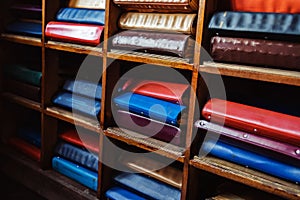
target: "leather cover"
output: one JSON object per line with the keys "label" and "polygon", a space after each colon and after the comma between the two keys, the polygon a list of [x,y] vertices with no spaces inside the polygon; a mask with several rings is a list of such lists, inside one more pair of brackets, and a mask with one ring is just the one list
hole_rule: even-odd
{"label": "leather cover", "polygon": [[142,12],[190,12],[197,11],[199,2],[199,0],[171,0],[173,1],[165,0],[113,0],[114,3],[118,5],[127,10],[134,10]]}
{"label": "leather cover", "polygon": [[28,99],[38,102],[40,102],[40,96],[41,92],[40,87],[35,86],[18,81],[10,79],[6,79],[4,83],[4,88],[6,88],[6,90],[10,92]]}
{"label": "leather cover", "polygon": [[59,92],[53,99],[53,103],[60,106],[64,107],[70,110],[75,110],[87,115],[92,116],[97,116],[97,118],[100,111],[101,106],[100,102],[93,99],[85,98],[85,97],[74,94],[73,94],[66,92]]}
{"label": "leather cover", "polygon": [[68,7],[79,8],[98,9],[105,9],[105,7],[106,1],[104,0],[70,0],[68,6]]}
{"label": "leather cover", "polygon": [[150,30],[154,31],[171,32],[177,32],[187,34],[195,34],[195,27],[193,26],[196,18],[196,14],[188,14],[178,13],[174,14],[154,13],[144,13],[132,12],[128,12],[122,14],[119,20],[119,27],[122,29],[136,29],[150,31]]}
{"label": "leather cover", "polygon": [[98,153],[99,151],[99,135],[94,133],[93,134],[87,133],[83,131],[80,132],[80,137],[78,134],[75,129],[71,129],[60,134],[59,135],[60,138],[65,141],[78,146],[85,148],[94,152],[94,153]]}
{"label": "leather cover", "polygon": [[115,181],[119,184],[127,188],[140,194],[146,198],[147,199],[160,199],[179,200],[181,195],[181,191],[168,185],[158,181],[139,174],[127,173],[122,173],[114,178]]}
{"label": "leather cover", "polygon": [[282,1],[274,0],[253,0],[249,1],[241,0],[231,0],[232,9],[235,11],[248,12],[263,12],[284,13],[300,13],[300,5],[299,1],[291,0],[280,0]]}
{"label": "leather cover", "polygon": [[58,12],[56,16],[57,21],[71,22],[75,23],[90,24],[102,25],[103,26],[105,22],[105,10],[100,10],[77,8],[61,8]]}
{"label": "leather cover", "polygon": [[23,153],[30,157],[32,159],[36,161],[40,161],[40,158],[41,154],[40,149],[33,145],[32,145],[25,141],[19,138],[15,137],[11,138],[10,138],[8,142],[18,150]]}
{"label": "leather cover", "polygon": [[[149,118],[145,117],[132,113],[126,111],[118,110],[115,119],[119,127],[128,129],[142,134],[151,137],[167,142],[169,142],[176,145],[180,145],[181,139],[181,131],[178,127],[163,123]],[[131,119],[132,121],[129,120]]]}
{"label": "leather cover", "polygon": [[58,40],[62,41],[71,42],[90,45],[95,46],[99,45],[101,41],[101,37],[103,30],[103,26],[74,23],[62,22],[56,22],[52,21],[47,24],[45,31],[46,36],[54,40]]}
{"label": "leather cover", "polygon": [[106,191],[105,195],[107,199],[108,200],[146,200],[145,198],[141,197],[134,193],[128,190],[124,189],[120,187],[115,187],[111,188],[107,191]]}
{"label": "leather cover", "polygon": [[211,56],[215,61],[230,62],[241,64],[260,65],[265,66],[285,68],[292,69],[300,69],[299,65],[300,61],[300,44],[296,43],[276,41],[267,40],[251,39],[236,38],[224,37],[213,37],[211,41]]}
{"label": "leather cover", "polygon": [[14,3],[10,8],[10,10],[14,17],[18,18],[19,19],[32,19],[41,20],[42,18],[42,6],[37,4],[23,3]]}
{"label": "leather cover", "polygon": [[78,182],[95,191],[97,191],[98,179],[98,175],[97,173],[87,169],[83,167],[73,163],[60,157],[53,157],[52,161],[52,165],[53,169],[66,176]]}
{"label": "leather cover", "polygon": [[17,4],[12,5],[11,8],[12,9],[24,11],[26,11],[39,12],[41,15],[42,11],[42,7],[41,5],[29,4],[15,3]]}
{"label": "leather cover", "polygon": [[97,172],[98,170],[98,156],[94,155],[94,154],[75,146],[68,143],[63,142],[59,142],[56,147],[55,149],[55,153],[59,156],[64,158],[68,160],[78,164],[82,166],[90,169]]}
{"label": "leather cover", "polygon": [[102,88],[100,84],[96,84],[85,80],[66,80],[64,85],[63,88],[65,90],[75,94],[82,95],[87,97],[94,98],[98,100],[101,100],[102,92]]}
{"label": "leather cover", "polygon": [[179,126],[180,122],[181,114],[187,106],[184,106],[157,99],[150,97],[145,96],[128,92],[119,96],[114,98],[114,103],[121,109],[150,118],[156,120],[170,124],[175,126]]}
{"label": "leather cover", "polygon": [[35,127],[23,127],[19,129],[17,134],[19,138],[20,138],[33,145],[39,148],[41,147],[41,133],[39,129]]}
{"label": "leather cover", "polygon": [[222,33],[228,33],[228,31],[233,32],[261,33],[268,37],[268,34],[273,34],[296,35],[300,36],[300,14],[294,14],[272,13],[262,13],[240,12],[234,12],[228,11],[226,12],[219,12],[214,14],[209,24],[209,28],[218,31],[225,31]]}
{"label": "leather cover", "polygon": [[21,21],[16,21],[11,23],[6,26],[6,31],[18,34],[28,35],[37,37],[41,37],[42,35],[42,24],[37,22]]}
{"label": "leather cover", "polygon": [[211,123],[204,120],[200,120],[195,123],[196,127],[219,134],[224,137],[232,139],[232,145],[234,140],[238,146],[243,146],[246,144],[254,145],[255,147],[259,147],[274,152],[279,153],[283,155],[291,157],[299,160],[300,158],[300,147],[292,145],[268,138],[253,134],[240,131],[230,128],[221,126],[217,124]]}
{"label": "leather cover", "polygon": [[189,35],[180,34],[174,33],[159,33],[142,31],[126,30],[128,31],[123,31],[113,36],[112,43],[112,47],[118,49],[122,49],[138,51],[153,53],[169,55],[174,56],[185,58],[191,58],[194,48],[193,41]]}
{"label": "leather cover", "polygon": [[41,72],[30,69],[25,66],[15,64],[13,65],[8,65],[4,66],[4,71],[6,75],[12,78],[29,84],[37,86],[40,86],[41,82],[42,74]]}
{"label": "leather cover", "polygon": [[[255,134],[296,145],[296,146],[300,144],[300,118],[293,116],[259,108],[254,107],[232,102],[219,99],[212,99],[207,102],[202,111],[202,115],[207,119],[213,122],[219,122],[225,119],[225,125],[233,128]],[[226,109],[226,112],[224,112],[224,105]]]}
{"label": "leather cover", "polygon": [[253,169],[284,179],[294,182],[300,182],[300,168],[290,165],[285,164],[271,158],[263,156],[259,154],[248,151],[229,145],[219,141],[215,145],[212,141],[208,140],[203,143],[202,148],[205,152],[209,152],[212,155],[219,158],[241,165],[246,166]]}

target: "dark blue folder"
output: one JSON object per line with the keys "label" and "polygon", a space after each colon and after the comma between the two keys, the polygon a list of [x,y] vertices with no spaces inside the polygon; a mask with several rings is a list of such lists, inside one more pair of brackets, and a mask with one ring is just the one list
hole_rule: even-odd
{"label": "dark blue folder", "polygon": [[176,104],[158,99],[157,99],[150,97],[132,93],[126,93],[114,98],[114,100],[115,104],[120,108],[127,111],[147,117],[156,120],[163,122],[165,122],[172,125],[179,126],[178,120],[180,119],[181,113],[186,107],[182,105]]}
{"label": "dark blue folder", "polygon": [[70,178],[78,182],[95,191],[97,191],[98,179],[98,175],[97,173],[80,166],[71,162],[60,157],[54,157],[52,160],[52,165],[53,169]]}
{"label": "dark blue folder", "polygon": [[69,91],[69,92],[93,98],[100,100],[102,95],[102,88],[100,84],[95,83],[84,80],[67,80],[64,85],[63,88],[65,90]]}
{"label": "dark blue folder", "polygon": [[181,194],[180,190],[151,178],[139,174],[129,173],[124,173],[115,177],[114,180],[119,184],[127,188],[140,194],[146,198],[146,199],[167,200],[179,200],[181,195]]}
{"label": "dark blue folder", "polygon": [[138,196],[138,195],[120,187],[114,187],[110,189],[105,193],[105,194],[108,199],[109,200],[146,200],[145,198]]}
{"label": "dark blue folder", "polygon": [[105,21],[105,10],[88,9],[78,8],[61,8],[57,14],[56,17],[57,21],[61,21],[77,23],[82,23],[91,24],[104,25]]}
{"label": "dark blue folder", "polygon": [[20,21],[16,21],[12,23],[11,23],[6,26],[6,31],[19,34],[29,35],[39,37],[43,36],[42,35],[42,25],[43,24],[34,22]]}
{"label": "dark blue folder", "polygon": [[18,137],[35,146],[40,148],[41,146],[41,133],[39,129],[34,127],[23,127],[19,129],[17,135],[18,133]]}
{"label": "dark blue folder", "polygon": [[59,142],[55,149],[55,153],[60,156],[78,164],[82,165],[82,166],[90,169],[96,171],[98,171],[98,156],[94,154],[76,146],[63,142]]}
{"label": "dark blue folder", "polygon": [[215,144],[210,140],[208,140],[203,143],[202,148],[204,152],[208,152],[212,155],[234,163],[249,167],[254,169],[280,178],[299,183],[300,181],[300,168],[284,163],[278,161],[265,156],[239,148],[230,145],[219,141]]}

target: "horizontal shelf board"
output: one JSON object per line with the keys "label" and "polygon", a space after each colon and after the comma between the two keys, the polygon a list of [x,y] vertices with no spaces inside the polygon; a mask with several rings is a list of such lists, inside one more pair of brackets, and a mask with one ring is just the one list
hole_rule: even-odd
{"label": "horizontal shelf board", "polygon": [[48,41],[45,45],[46,48],[57,50],[65,51],[75,53],[91,55],[96,56],[103,56],[102,48],[98,47],[89,46],[77,44],[61,42],[53,41]]}
{"label": "horizontal shelf board", "polygon": [[227,178],[253,187],[264,191],[290,199],[300,199],[300,186],[277,178],[239,165],[216,158],[207,156],[202,158],[195,156],[193,160],[192,159],[189,164],[195,167],[218,175]]}
{"label": "horizontal shelf board", "polygon": [[149,151],[154,151],[158,154],[172,159],[178,160],[178,161],[183,163],[184,161],[184,152],[185,152],[184,148],[180,147],[161,141],[151,138],[142,138],[146,136],[144,136],[138,133],[131,131],[127,130],[125,134],[120,128],[114,127],[109,127],[108,129],[104,131],[104,134],[109,137],[126,143],[140,148]]}
{"label": "horizontal shelf board", "polygon": [[101,131],[99,122],[95,120],[85,116],[78,115],[74,116],[73,113],[67,110],[57,107],[47,107],[45,111],[45,115],[46,114],[53,117],[70,123],[75,124],[90,130],[93,131],[97,132]]}
{"label": "horizontal shelf board", "polygon": [[29,45],[35,46],[42,47],[42,45],[41,38],[32,37],[28,36],[19,35],[7,33],[2,33],[1,35],[1,39],[4,40],[17,43]]}
{"label": "horizontal shelf board", "polygon": [[111,49],[111,52],[108,52],[107,55],[108,58],[123,60],[127,61],[144,63],[158,65],[176,68],[180,69],[193,70],[193,64],[189,63],[187,59],[179,58],[170,56],[166,56],[146,53],[129,51],[121,50]]}
{"label": "horizontal shelf board", "polygon": [[39,103],[28,99],[11,93],[7,92],[3,93],[2,92],[1,96],[9,101],[20,105],[28,108],[31,109],[41,112],[42,111],[41,104]]}
{"label": "horizontal shelf board", "polygon": [[268,68],[259,67],[242,65],[230,64],[219,63],[211,62],[204,62],[204,64],[200,66],[199,70],[202,72],[225,75],[225,76],[229,76],[243,78],[269,82],[285,84],[291,85],[300,86],[300,72],[294,71],[285,70]]}

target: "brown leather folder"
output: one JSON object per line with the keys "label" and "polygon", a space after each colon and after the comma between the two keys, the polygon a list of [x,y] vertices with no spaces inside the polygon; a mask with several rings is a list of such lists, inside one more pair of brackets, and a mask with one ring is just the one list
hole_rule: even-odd
{"label": "brown leather folder", "polygon": [[41,91],[40,87],[39,87],[11,79],[7,79],[4,83],[4,86],[7,90],[8,91],[12,93],[26,98],[37,102],[40,102],[40,95]]}

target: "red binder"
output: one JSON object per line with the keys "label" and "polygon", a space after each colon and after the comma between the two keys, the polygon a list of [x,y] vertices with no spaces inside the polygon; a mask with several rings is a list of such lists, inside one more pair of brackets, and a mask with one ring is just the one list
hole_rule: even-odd
{"label": "red binder", "polygon": [[23,140],[16,137],[12,137],[14,138],[10,138],[8,142],[13,146],[22,152],[27,155],[31,158],[36,161],[40,161],[40,159],[41,153],[39,148],[35,147],[35,146],[28,143]]}
{"label": "red binder", "polygon": [[226,126],[245,131],[251,133],[271,138],[278,140],[298,146],[300,143],[300,118],[293,116],[259,108],[254,107],[232,102],[219,99],[212,99],[207,102],[202,111],[202,114],[207,120],[211,120],[213,122],[224,122]]}

